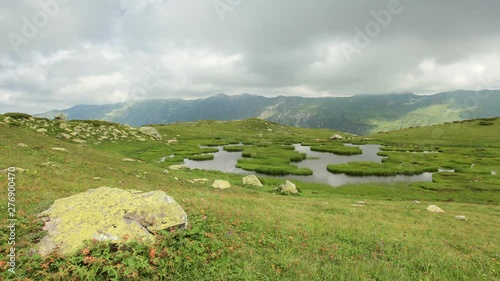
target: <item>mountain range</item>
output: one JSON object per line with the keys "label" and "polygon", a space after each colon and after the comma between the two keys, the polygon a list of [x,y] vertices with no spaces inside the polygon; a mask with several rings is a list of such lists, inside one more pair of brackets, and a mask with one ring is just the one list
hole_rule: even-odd
{"label": "mountain range", "polygon": [[192,100],[170,99],[143,100],[101,105],[78,105],[62,110],[53,110],[35,116],[52,118],[59,113],[65,114],[68,119],[90,119],[110,121],[138,126],[146,124],[158,124],[184,121],[207,120],[233,120],[251,118],[259,118],[283,124],[301,127],[337,129],[346,132],[361,135],[382,131],[387,131],[410,127],[423,126],[467,119],[494,117],[500,116],[500,90],[491,90],[473,91],[462,90],[451,92],[444,92],[431,95],[399,94],[371,95],[358,95],[350,97],[324,97],[310,98],[291,96],[268,97],[246,94],[231,96],[220,94],[206,98]]}

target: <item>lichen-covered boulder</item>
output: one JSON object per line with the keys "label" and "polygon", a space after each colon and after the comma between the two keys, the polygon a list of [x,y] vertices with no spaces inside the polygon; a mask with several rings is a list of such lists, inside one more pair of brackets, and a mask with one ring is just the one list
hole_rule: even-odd
{"label": "lichen-covered boulder", "polygon": [[125,190],[107,187],[102,187],[57,200],[50,208],[38,215],[45,223],[44,229],[49,233],[38,243],[38,254],[47,255],[55,250],[61,254],[73,254],[83,246],[83,241],[95,239],[99,241],[110,240],[117,243],[132,240],[146,242],[154,242],[154,231],[175,227],[187,227],[187,214],[175,200],[161,191],[144,192],[135,190]]}
{"label": "lichen-covered boulder", "polygon": [[274,189],[282,194],[287,195],[293,194],[294,195],[299,193],[295,185],[295,184],[290,181],[286,180],[285,184],[281,184],[278,188]]}
{"label": "lichen-covered boulder", "polygon": [[161,140],[162,138],[158,130],[152,127],[146,126],[144,126],[139,129],[139,131],[142,133],[152,137],[158,140]]}
{"label": "lichen-covered boulder", "polygon": [[260,187],[263,187],[263,185],[259,179],[254,175],[250,175],[242,178],[242,182],[243,184],[252,185]]}

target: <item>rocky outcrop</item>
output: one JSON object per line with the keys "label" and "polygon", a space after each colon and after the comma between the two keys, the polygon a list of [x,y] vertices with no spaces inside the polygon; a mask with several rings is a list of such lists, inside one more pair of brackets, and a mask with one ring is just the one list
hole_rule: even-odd
{"label": "rocky outcrop", "polygon": [[55,251],[61,254],[71,254],[79,250],[83,245],[83,241],[95,239],[99,241],[109,240],[118,243],[132,240],[146,242],[154,242],[154,231],[176,227],[185,227],[187,223],[187,214],[179,204],[171,197],[167,195],[162,191],[156,191],[146,192],[106,187],[101,187],[68,197],[56,200],[50,208],[38,216],[45,222],[44,229],[48,233],[38,244],[38,253],[45,255]]}
{"label": "rocky outcrop", "polygon": [[144,126],[140,128],[139,129],[140,132],[149,136],[157,140],[161,140],[162,138],[160,134],[157,129],[148,126]]}
{"label": "rocky outcrop", "polygon": [[160,133],[154,127],[143,127],[139,129],[126,125],[115,124],[103,121],[92,120],[80,121],[75,120],[69,121],[58,119],[51,120],[44,118],[35,118],[28,115],[14,118],[8,116],[1,119],[0,124],[9,124],[29,129],[44,135],[49,135],[64,140],[69,140],[81,144],[89,143],[94,144],[99,144],[102,142],[110,142],[115,143],[121,140],[129,140],[145,141],[149,140],[158,141],[162,139]]}

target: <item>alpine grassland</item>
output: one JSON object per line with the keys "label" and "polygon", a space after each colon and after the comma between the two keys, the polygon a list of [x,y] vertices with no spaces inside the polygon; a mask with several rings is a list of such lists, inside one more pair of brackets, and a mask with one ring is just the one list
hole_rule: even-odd
{"label": "alpine grassland", "polygon": [[[500,175],[500,119],[473,120],[380,133],[368,136],[355,136],[332,130],[296,128],[258,119],[234,121],[204,121],[153,125],[161,134],[161,141],[138,134],[136,128],[106,122],[50,120],[12,114],[0,116],[0,171],[15,166],[15,245],[9,244],[7,198],[8,172],[0,172],[2,226],[0,230],[0,280],[11,280],[500,280]],[[161,190],[174,198],[188,214],[188,228],[158,231],[154,244],[132,241],[122,244],[89,240],[75,255],[52,254],[44,257],[37,253],[37,244],[46,233],[38,215],[59,199],[102,186],[144,191]],[[346,185],[335,188],[325,184],[292,180],[300,191],[298,195],[282,195],[273,190],[285,181],[287,174],[310,173],[293,165],[307,157],[290,146],[297,143],[307,143],[331,153],[341,152],[344,143],[375,143],[383,145],[383,163],[354,162],[327,166],[331,172],[358,175],[379,175],[433,172],[433,181],[425,183],[375,183]],[[258,176],[264,187],[244,186],[241,174],[195,169],[172,170],[168,167],[189,158],[199,160],[211,159],[218,148],[213,146],[223,146],[224,150],[242,153],[243,157],[237,164],[243,169],[285,175],[284,177]],[[211,183],[218,179],[230,181],[231,188],[223,190],[212,188]],[[9,255],[15,246],[15,273],[10,272]],[[426,210],[428,205],[438,205],[446,213],[433,213]],[[328,140],[333,133],[343,135],[343,140]],[[465,216],[467,220],[454,219],[458,215]],[[192,181],[203,177],[210,181]]]}

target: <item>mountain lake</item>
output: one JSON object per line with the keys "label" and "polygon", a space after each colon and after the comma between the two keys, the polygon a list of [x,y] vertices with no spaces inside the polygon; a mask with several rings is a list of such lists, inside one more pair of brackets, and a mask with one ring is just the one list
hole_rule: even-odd
{"label": "mountain lake", "polygon": [[349,156],[336,155],[332,153],[311,151],[309,146],[303,146],[300,144],[294,144],[296,151],[307,153],[307,159],[300,162],[292,163],[299,167],[308,168],[313,171],[313,175],[306,176],[290,175],[277,176],[258,173],[241,169],[235,166],[237,162],[242,156],[242,152],[226,152],[221,145],[217,147],[219,151],[214,154],[214,160],[198,161],[184,159],[184,163],[191,169],[215,170],[228,173],[236,173],[248,175],[253,174],[266,177],[275,177],[287,179],[295,179],[308,182],[313,182],[324,183],[335,187],[347,184],[358,184],[376,182],[390,183],[397,182],[432,182],[432,173],[425,173],[417,175],[375,176],[350,176],[343,174],[334,174],[329,172],[326,168],[328,164],[344,164],[349,162],[362,161],[369,161],[378,163],[382,163],[382,156],[376,155],[380,150],[380,145],[366,144],[368,145],[359,145],[345,144],[348,146],[355,146],[362,149],[362,154]]}

